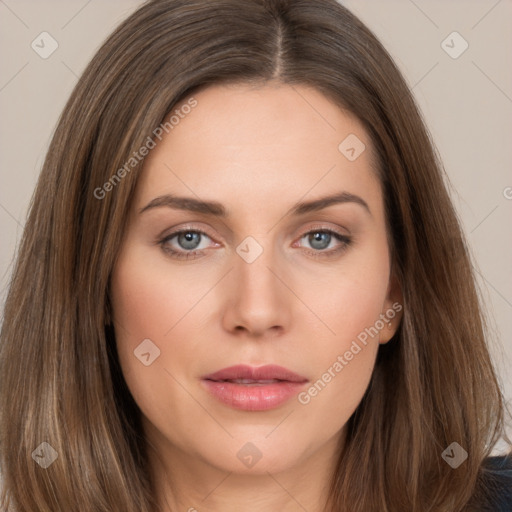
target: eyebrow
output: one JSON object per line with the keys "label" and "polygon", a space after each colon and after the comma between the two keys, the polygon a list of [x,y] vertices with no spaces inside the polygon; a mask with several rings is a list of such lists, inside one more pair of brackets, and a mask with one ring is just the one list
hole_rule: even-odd
{"label": "eyebrow", "polygon": [[[222,218],[229,217],[228,211],[220,202],[201,200],[190,197],[182,197],[166,194],[153,199],[145,206],[139,210],[139,214],[152,209],[162,207],[166,207],[210,215]],[[289,209],[286,215],[291,214],[297,216],[312,212],[315,212],[336,204],[352,203],[359,205],[365,209],[371,216],[372,214],[368,205],[365,200],[358,196],[348,192],[344,191],[313,200],[305,202],[298,202]]]}

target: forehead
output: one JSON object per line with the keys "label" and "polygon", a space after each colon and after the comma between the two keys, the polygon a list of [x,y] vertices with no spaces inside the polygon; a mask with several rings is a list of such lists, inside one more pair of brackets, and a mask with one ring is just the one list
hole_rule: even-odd
{"label": "forehead", "polygon": [[[287,196],[294,203],[306,195],[312,198],[316,195],[347,189],[354,193],[378,196],[380,189],[374,170],[371,143],[361,123],[352,115],[338,107],[318,91],[307,86],[271,85],[256,87],[244,84],[211,86],[192,96],[198,104],[192,109],[184,109],[179,120],[148,155],[138,185],[138,204],[162,193],[185,193],[229,203],[273,204],[285,202]],[[174,107],[172,115],[191,99],[189,98]],[[357,159],[350,158],[355,150]]]}
{"label": "forehead", "polygon": [[[248,84],[237,84],[217,85],[201,89],[194,97],[198,105],[187,115],[181,116],[180,124],[172,129],[175,143],[181,142],[193,132],[199,138],[202,145],[218,143],[222,146],[262,146],[269,149],[275,148],[284,152],[287,146],[297,146],[298,142],[306,144],[305,150],[312,145],[317,149],[332,150],[333,142],[337,151],[337,139],[345,133],[357,133],[363,138],[367,138],[362,125],[352,114],[333,103],[319,91],[308,86],[273,83],[262,86],[252,86]],[[188,99],[174,107],[179,111]]]}

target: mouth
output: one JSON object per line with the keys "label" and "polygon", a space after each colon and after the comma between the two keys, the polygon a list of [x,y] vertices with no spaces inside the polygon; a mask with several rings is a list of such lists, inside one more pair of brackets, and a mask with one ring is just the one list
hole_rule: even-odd
{"label": "mouth", "polygon": [[280,366],[270,365],[255,367],[244,365],[238,365],[223,369],[211,374],[202,377],[202,382],[206,389],[211,395],[224,404],[236,409],[248,411],[262,411],[276,408],[282,405],[299,392],[308,381],[308,379]]}

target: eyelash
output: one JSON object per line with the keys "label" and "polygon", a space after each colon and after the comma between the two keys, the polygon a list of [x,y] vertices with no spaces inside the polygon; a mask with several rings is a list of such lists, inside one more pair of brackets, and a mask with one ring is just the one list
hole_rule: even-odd
{"label": "eyelash", "polygon": [[[331,257],[343,252],[352,244],[352,238],[346,235],[343,235],[334,230],[320,227],[315,227],[302,234],[299,238],[301,241],[305,236],[316,233],[327,233],[337,239],[342,244],[335,249],[325,250],[316,250],[311,249],[306,251],[309,255],[315,258],[322,258]],[[207,233],[198,229],[185,228],[176,231],[166,236],[157,242],[161,247],[163,251],[167,253],[172,257],[178,259],[192,259],[202,252],[202,250],[184,251],[177,251],[166,245],[169,241],[183,233],[192,233],[204,235],[211,239],[213,238]]]}

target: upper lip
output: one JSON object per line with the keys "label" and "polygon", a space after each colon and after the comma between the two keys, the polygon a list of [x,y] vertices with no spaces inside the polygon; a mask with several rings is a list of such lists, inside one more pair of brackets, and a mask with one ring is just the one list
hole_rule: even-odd
{"label": "upper lip", "polygon": [[204,380],[220,381],[242,379],[258,381],[269,380],[275,380],[302,383],[307,381],[308,379],[286,368],[276,365],[267,365],[256,367],[245,365],[235,365],[223,369],[203,377]]}

